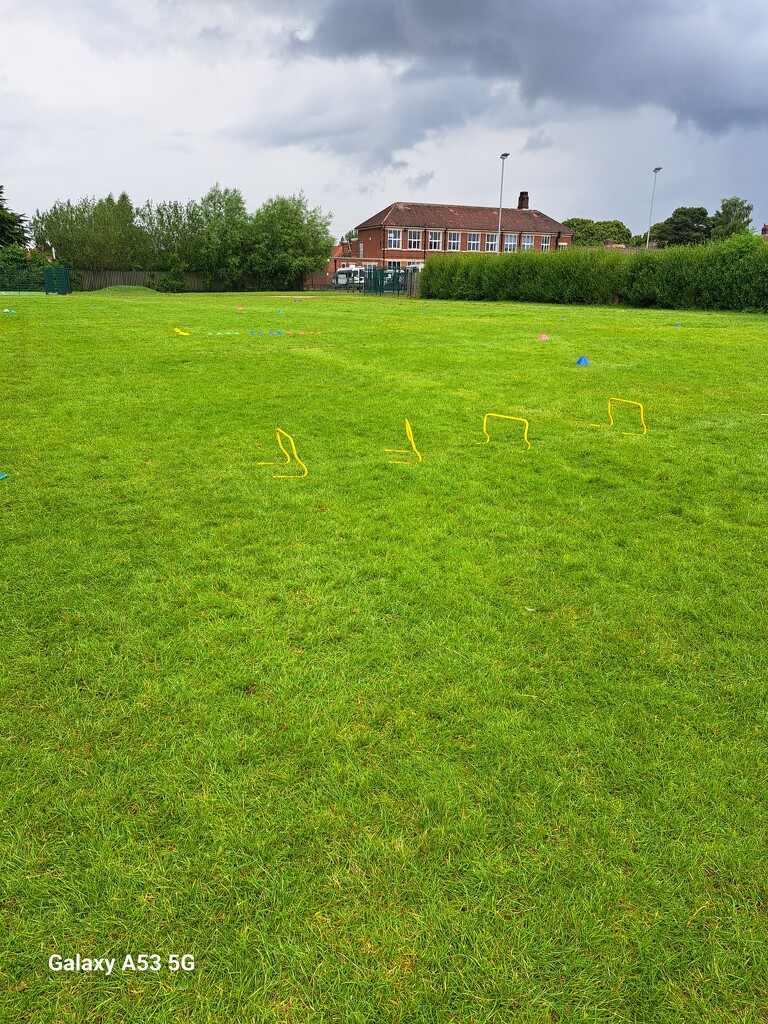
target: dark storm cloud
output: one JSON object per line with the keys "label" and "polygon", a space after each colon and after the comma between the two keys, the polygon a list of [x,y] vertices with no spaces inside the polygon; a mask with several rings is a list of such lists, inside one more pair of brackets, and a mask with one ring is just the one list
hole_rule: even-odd
{"label": "dark storm cloud", "polygon": [[764,123],[768,112],[768,75],[764,64],[768,34],[768,8],[763,0],[717,1],[702,5],[698,0],[595,0],[578,4],[565,0],[369,0],[363,7],[358,0],[330,0],[309,33],[292,39],[291,49],[328,59],[352,59],[369,56],[406,62],[407,69],[399,79],[452,75],[454,92],[443,99],[450,104],[466,80],[505,80],[516,84],[524,101],[549,100],[571,108],[585,104],[608,110],[625,110],[652,103],[673,113],[681,123],[690,123],[707,133],[718,133],[737,126],[753,127]]}

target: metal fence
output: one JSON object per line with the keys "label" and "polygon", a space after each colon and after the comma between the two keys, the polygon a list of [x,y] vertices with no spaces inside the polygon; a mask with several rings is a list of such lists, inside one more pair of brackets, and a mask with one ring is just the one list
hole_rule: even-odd
{"label": "metal fence", "polygon": [[[368,267],[358,281],[347,279],[346,283],[334,283],[334,290],[341,291],[354,291],[370,294],[389,294],[400,296],[418,297],[419,291],[419,270],[414,268],[400,269],[373,268]],[[342,269],[334,276],[338,282],[346,276]]]}
{"label": "metal fence", "polygon": [[68,267],[8,267],[0,269],[0,292],[44,292],[48,294],[68,294],[72,291]]}

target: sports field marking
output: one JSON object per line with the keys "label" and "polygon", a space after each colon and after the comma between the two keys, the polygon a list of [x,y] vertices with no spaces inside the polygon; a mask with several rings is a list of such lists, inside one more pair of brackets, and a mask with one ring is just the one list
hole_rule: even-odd
{"label": "sports field marking", "polygon": [[490,443],[490,436],[487,429],[487,422],[489,418],[495,418],[516,421],[524,424],[524,431],[523,438],[529,450],[531,445],[528,439],[529,422],[524,418],[500,414],[488,413],[484,415],[483,424],[483,432],[485,436],[485,442],[477,442],[481,444]]}

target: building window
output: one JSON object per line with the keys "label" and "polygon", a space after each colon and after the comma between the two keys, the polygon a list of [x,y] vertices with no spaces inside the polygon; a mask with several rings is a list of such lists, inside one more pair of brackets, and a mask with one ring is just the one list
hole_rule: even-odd
{"label": "building window", "polygon": [[560,241],[559,243],[558,241],[557,248],[559,249],[563,249],[568,248],[568,243]]}
{"label": "building window", "polygon": [[402,249],[402,229],[388,229],[387,236],[387,248],[392,249]]}
{"label": "building window", "polygon": [[408,250],[416,250],[421,249],[421,240],[422,232],[418,229],[408,229]]}
{"label": "building window", "polygon": [[480,232],[469,232],[467,235],[467,251],[480,251]]}
{"label": "building window", "polygon": [[401,268],[401,261],[397,260],[387,260],[387,269],[391,269],[398,270]]}
{"label": "building window", "polygon": [[497,233],[486,233],[486,237],[485,250],[488,252],[498,252],[498,238]]}
{"label": "building window", "polygon": [[460,248],[460,232],[456,231],[448,231],[447,244],[447,250],[452,251],[458,251]]}
{"label": "building window", "polygon": [[442,247],[442,232],[440,231],[430,230],[428,237],[428,246],[429,250],[440,250]]}
{"label": "building window", "polygon": [[530,234],[522,234],[522,241],[521,250],[525,252],[526,251],[532,251],[534,247],[534,236]]}
{"label": "building window", "polygon": [[517,252],[517,234],[507,234],[504,236],[503,249],[504,252]]}
{"label": "building window", "polygon": [[550,251],[551,241],[551,236],[542,236],[541,241],[541,251]]}

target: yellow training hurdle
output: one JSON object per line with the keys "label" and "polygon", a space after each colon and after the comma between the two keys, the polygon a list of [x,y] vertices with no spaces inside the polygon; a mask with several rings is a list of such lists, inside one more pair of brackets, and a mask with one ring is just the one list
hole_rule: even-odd
{"label": "yellow training hurdle", "polygon": [[[405,429],[408,440],[411,446],[411,450],[387,449],[383,450],[388,453],[410,454],[410,450],[416,455],[419,462],[423,461],[422,455],[419,452],[416,447],[411,426],[407,417],[405,420]],[[405,460],[388,460],[390,464],[412,464]]]}
{"label": "yellow training hurdle", "polygon": [[[281,441],[281,435],[289,440],[293,457],[304,472],[300,474],[273,474],[273,478],[278,479],[300,479],[308,476],[308,469],[298,456],[293,438],[286,432],[280,428],[276,428],[276,436],[278,445],[286,458],[286,464],[290,463],[291,459],[291,455],[287,452]],[[260,462],[256,465],[276,465],[272,462]]]}
{"label": "yellow training hurdle", "polygon": [[[640,409],[640,421],[643,428],[642,434],[647,434],[647,427],[644,420],[644,414],[643,405],[639,402],[615,398],[608,398],[608,405],[609,427],[614,424],[611,408],[611,403],[616,402],[636,406]],[[631,436],[632,432],[623,431],[622,433]]]}
{"label": "yellow training hurdle", "polygon": [[481,444],[490,443],[490,436],[487,430],[487,422],[489,418],[494,418],[510,420],[520,422],[524,424],[524,431],[523,438],[529,450],[531,445],[528,439],[529,422],[524,418],[500,414],[488,413],[484,415],[483,424],[483,432],[485,436],[485,442],[477,442]]}

